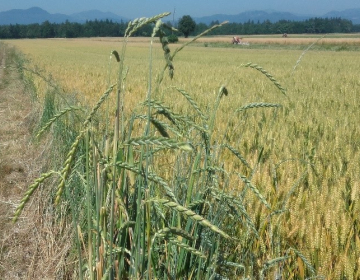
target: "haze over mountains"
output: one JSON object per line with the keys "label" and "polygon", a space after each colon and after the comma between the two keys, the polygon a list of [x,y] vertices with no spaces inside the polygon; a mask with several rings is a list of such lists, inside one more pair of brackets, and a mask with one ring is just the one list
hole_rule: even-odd
{"label": "haze over mountains", "polygon": [[61,14],[57,13],[55,14],[51,14],[46,11],[42,9],[37,7],[32,8],[23,10],[21,9],[15,9],[7,11],[0,12],[0,25],[15,24],[22,24],[43,23],[44,21],[48,21],[52,23],[62,23],[66,21],[83,23],[87,20],[107,20],[105,19],[111,20],[115,22],[119,22],[122,20],[125,22],[129,20],[129,19],[120,16],[113,13],[107,12],[102,12],[97,10],[93,10],[76,13],[69,15]]}
{"label": "haze over mountains", "polygon": [[[0,12],[0,25],[17,24],[22,24],[43,23],[44,21],[48,21],[52,23],[62,23],[66,21],[83,23],[87,20],[111,20],[115,22],[120,22],[121,20],[125,22],[129,21],[131,19],[109,12],[103,12],[95,10],[86,11],[69,15],[61,14],[51,14],[40,8],[35,7],[23,10],[19,9],[15,9],[7,11]],[[268,11],[248,11],[233,15],[218,14],[204,17],[194,17],[193,19],[198,23],[210,24],[212,22],[217,21],[221,22],[226,20],[230,22],[243,23],[250,20],[255,22],[269,20],[273,22],[281,20],[300,21],[316,17],[326,18],[337,17],[350,20],[355,24],[360,24],[360,8],[356,9],[350,9],[342,11],[334,11],[321,15],[296,15],[288,12]]]}

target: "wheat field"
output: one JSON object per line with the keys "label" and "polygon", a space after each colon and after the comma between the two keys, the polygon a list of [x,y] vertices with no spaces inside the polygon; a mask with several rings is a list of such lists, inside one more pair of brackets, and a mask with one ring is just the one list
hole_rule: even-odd
{"label": "wheat field", "polygon": [[[164,102],[173,110],[194,120],[194,109],[178,91],[182,90],[190,95],[203,112],[210,114],[221,86],[226,86],[226,96],[222,97],[216,115],[211,143],[216,160],[227,173],[223,184],[225,193],[243,199],[244,206],[260,237],[252,242],[251,249],[256,257],[258,269],[263,268],[283,273],[290,279],[302,279],[316,275],[325,279],[356,279],[360,277],[360,202],[360,115],[358,111],[360,103],[359,53],[355,51],[300,50],[291,48],[273,49],[220,48],[190,45],[179,53],[173,60],[174,78],[165,77],[163,82],[152,98]],[[14,40],[5,42],[18,48],[29,60],[25,73],[32,76],[38,97],[43,99],[50,86],[41,76],[57,83],[63,95],[70,94],[76,97],[77,102],[93,107],[105,91],[117,80],[118,64],[112,54],[113,50],[121,51],[121,38],[93,38],[84,39]],[[146,100],[150,81],[154,85],[165,64],[163,49],[158,39],[154,40],[150,61],[149,56],[150,38],[130,38],[124,63],[127,74],[123,84],[124,112],[126,117],[138,111],[138,104]],[[229,222],[223,230],[232,233],[239,241],[224,254],[230,261],[242,263],[239,257],[248,243],[247,233]],[[304,50],[319,38],[276,39],[255,37],[247,40],[252,43],[272,44],[285,43],[304,45]],[[159,161],[157,172],[169,180],[177,166],[177,158],[165,153]],[[329,38],[316,44],[358,44],[358,38]],[[256,264],[246,266],[245,272],[236,271],[229,275],[256,276]],[[250,179],[255,192],[244,191],[244,180],[237,180],[240,173]],[[238,151],[246,161],[236,161],[238,156],[230,149],[221,150],[225,142]],[[260,70],[270,74],[286,91],[286,96]],[[228,38],[204,37],[201,42],[227,42]],[[287,246],[296,249],[296,256],[288,260],[289,251],[284,251]],[[250,62],[262,68],[243,67]],[[115,96],[109,95],[110,104],[116,103]],[[170,50],[174,51],[179,44],[169,44]],[[109,112],[105,108],[98,117],[103,117]],[[110,115],[115,115],[117,108],[110,108]],[[140,136],[143,131],[137,131],[134,124],[134,134]],[[282,212],[278,217],[275,212]]]}

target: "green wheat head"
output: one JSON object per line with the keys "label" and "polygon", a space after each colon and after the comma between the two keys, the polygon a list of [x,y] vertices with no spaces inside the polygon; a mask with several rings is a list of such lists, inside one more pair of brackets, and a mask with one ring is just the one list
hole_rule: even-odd
{"label": "green wheat head", "polygon": [[74,106],[70,106],[70,107],[64,109],[57,114],[52,117],[40,130],[35,137],[38,138],[47,130],[48,130],[50,126],[64,115],[70,112],[80,110],[84,112],[84,109],[79,107]]}
{"label": "green wheat head", "polygon": [[125,37],[129,37],[138,30],[142,27],[146,25],[151,23],[155,23],[160,19],[169,15],[171,14],[168,12],[164,13],[163,13],[150,18],[144,18],[146,17],[140,18],[138,18],[128,23],[128,26],[125,32]]}
{"label": "green wheat head", "polygon": [[285,96],[286,95],[286,91],[276,79],[267,71],[260,66],[256,64],[252,63],[248,63],[246,64],[242,64],[241,67],[249,67],[254,69],[260,72],[266,76]]}
{"label": "green wheat head", "polygon": [[59,174],[59,173],[54,171],[50,171],[50,172],[42,174],[41,176],[34,181],[34,183],[29,186],[25,194],[21,200],[19,205],[17,207],[14,214],[13,220],[14,224],[18,219],[22,212],[26,204],[29,200],[31,196],[40,185],[42,183],[48,178],[54,174]]}
{"label": "green wheat head", "polygon": [[165,206],[170,208],[184,215],[197,222],[215,232],[227,239],[232,239],[232,237],[231,237],[223,231],[203,217],[197,214],[191,210],[175,202],[164,199],[155,200]]}

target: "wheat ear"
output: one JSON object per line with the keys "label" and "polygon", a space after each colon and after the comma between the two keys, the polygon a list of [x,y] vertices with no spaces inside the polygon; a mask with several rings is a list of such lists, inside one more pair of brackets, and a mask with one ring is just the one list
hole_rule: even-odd
{"label": "wheat ear", "polygon": [[19,205],[17,207],[14,214],[13,220],[14,224],[18,219],[22,212],[25,205],[29,200],[31,196],[41,183],[43,183],[45,179],[49,178],[51,175],[55,173],[58,174],[58,172],[52,171],[50,171],[50,172],[42,174],[41,176],[34,181],[34,183],[29,186],[24,196],[21,200]]}
{"label": "wheat ear", "polygon": [[319,41],[325,37],[327,35],[325,35],[323,36],[314,42],[304,50],[295,64],[293,68],[292,73],[293,74],[297,67],[300,63],[303,57],[313,46],[314,45]]}
{"label": "wheat ear", "polygon": [[173,87],[184,96],[195,110],[200,116],[203,120],[207,120],[208,119],[202,112],[199,106],[198,105],[186,91],[178,88],[177,87]]}
{"label": "wheat ear", "polygon": [[304,263],[308,268],[312,274],[316,274],[315,268],[312,266],[310,262],[301,252],[294,248],[290,248],[290,250],[291,250],[297,255],[299,256]]}
{"label": "wheat ear", "polygon": [[161,27],[163,26],[168,28],[168,29],[176,31],[173,29],[164,24],[161,20],[158,20],[153,31],[152,36],[153,37],[157,34],[159,34],[159,38],[164,52],[164,57],[167,64],[167,66],[169,70],[169,75],[172,80],[174,73],[174,67],[172,62],[172,58],[170,54],[170,49],[168,45],[169,43],[165,33],[162,29]]}
{"label": "wheat ear", "polygon": [[122,144],[122,145],[126,146],[131,145],[137,146],[142,145],[154,145],[167,148],[176,149],[180,149],[186,151],[192,151],[192,148],[189,143],[183,142],[178,142],[174,139],[166,137],[147,136],[149,137],[132,138]]}
{"label": "wheat ear", "polygon": [[191,219],[197,222],[215,232],[228,239],[232,239],[230,236],[216,226],[211,223],[208,220],[197,214],[191,210],[175,202],[164,199],[158,199],[160,200],[155,200],[157,201],[165,206],[185,215]]}
{"label": "wheat ear", "polygon": [[246,186],[250,188],[253,192],[260,200],[268,209],[271,209],[271,207],[269,203],[267,202],[265,198],[259,191],[246,177],[242,175],[237,172],[236,172],[237,174],[240,178],[246,185]]}
{"label": "wheat ear", "polygon": [[[164,179],[154,173],[153,173],[149,171],[147,175],[147,179],[162,186],[163,187],[165,191],[167,196],[171,198],[173,201],[177,202],[177,199],[175,195],[172,191],[171,189]],[[120,167],[126,169],[135,173],[139,175],[144,176],[144,172],[133,165],[130,165],[124,162],[116,162],[115,166]],[[112,165],[106,165],[106,169],[112,167]]]}
{"label": "wheat ear", "polygon": [[240,152],[235,149],[235,148],[228,144],[224,144],[224,148],[225,147],[231,151],[247,168],[252,169],[246,160],[240,153]]}
{"label": "wheat ear", "polygon": [[151,23],[155,23],[160,19],[169,15],[171,14],[169,12],[165,12],[165,13],[160,14],[150,18],[138,18],[128,23],[128,26],[125,32],[125,37],[130,37],[131,35],[142,27],[146,25]]}
{"label": "wheat ear", "polygon": [[186,244],[181,242],[178,240],[174,238],[169,238],[169,242],[174,244],[179,247],[184,249],[184,250],[188,251],[193,254],[200,257],[201,258],[206,259],[206,256],[199,251],[190,246]]}
{"label": "wheat ear", "polygon": [[259,102],[261,103],[250,103],[239,108],[235,110],[235,112],[239,112],[244,111],[249,109],[260,108],[278,108],[283,106],[279,104],[269,103],[265,103]]}
{"label": "wheat ear", "polygon": [[38,133],[37,132],[36,138],[39,138],[54,122],[62,116],[71,111],[80,110],[84,111],[82,108],[73,106],[71,106],[69,107],[64,109],[50,119],[41,129]]}
{"label": "wheat ear", "polygon": [[[163,137],[170,137],[167,131],[170,131],[179,137],[183,137],[183,135],[172,126],[171,126],[164,122],[154,118],[150,118],[150,121],[160,133]],[[134,118],[145,120],[149,119],[148,118],[148,117],[144,115],[139,115]]]}
{"label": "wheat ear", "polygon": [[65,182],[69,176],[70,170],[71,165],[75,156],[75,153],[80,142],[80,141],[88,130],[88,126],[91,121],[91,120],[101,105],[112,91],[115,85],[111,85],[108,89],[101,97],[98,102],[93,108],[88,116],[82,125],[86,128],[85,129],[81,131],[73,143],[68,154],[64,163],[64,167],[61,171],[61,180],[57,188],[55,203],[56,205],[59,202],[65,186]]}
{"label": "wheat ear", "polygon": [[75,153],[79,144],[81,139],[87,131],[87,129],[80,132],[80,133],[75,140],[72,145],[65,161],[63,169],[61,171],[61,179],[59,185],[57,186],[57,190],[56,195],[55,202],[56,206],[59,202],[65,186],[65,183],[70,173],[70,168],[72,163],[75,156]]}
{"label": "wheat ear", "polygon": [[220,27],[228,23],[228,21],[226,21],[219,24],[215,25],[214,25],[210,28],[206,30],[200,34],[196,36],[191,40],[185,43],[181,46],[175,50],[172,56],[172,60],[176,55],[179,51],[180,51],[185,47],[198,39],[203,36],[215,29]]}
{"label": "wheat ear", "polygon": [[275,86],[285,95],[286,95],[286,91],[276,79],[267,71],[260,66],[256,64],[250,63],[248,63],[241,66],[245,67],[249,67],[255,69],[259,71],[263,74],[271,81],[272,81]]}

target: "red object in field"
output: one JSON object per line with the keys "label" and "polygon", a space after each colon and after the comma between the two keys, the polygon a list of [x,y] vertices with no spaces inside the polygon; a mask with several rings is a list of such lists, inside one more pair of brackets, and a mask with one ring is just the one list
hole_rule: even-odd
{"label": "red object in field", "polygon": [[235,36],[234,36],[232,40],[232,44],[241,44],[241,42],[242,38]]}

